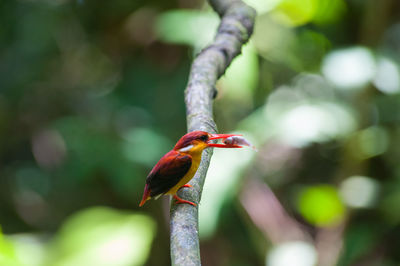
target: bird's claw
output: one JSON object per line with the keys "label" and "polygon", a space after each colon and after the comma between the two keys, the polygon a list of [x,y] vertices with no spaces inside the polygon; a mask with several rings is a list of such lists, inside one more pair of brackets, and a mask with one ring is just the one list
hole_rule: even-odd
{"label": "bird's claw", "polygon": [[176,195],[173,196],[173,197],[176,201],[177,204],[186,203],[196,207],[197,205],[194,203],[190,201],[184,200],[180,198]]}

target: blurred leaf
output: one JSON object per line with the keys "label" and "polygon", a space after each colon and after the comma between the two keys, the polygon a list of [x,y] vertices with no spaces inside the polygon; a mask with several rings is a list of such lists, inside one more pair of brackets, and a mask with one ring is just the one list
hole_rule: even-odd
{"label": "blurred leaf", "polygon": [[287,62],[287,57],[291,52],[291,48],[296,42],[296,36],[292,29],[284,26],[271,19],[271,16],[267,15],[257,16],[254,31],[252,38],[252,42],[257,49],[258,53],[269,60],[280,62]]}
{"label": "blurred leaf", "polygon": [[144,215],[118,211],[103,207],[96,207],[79,212],[66,221],[58,235],[53,245],[49,265],[60,266],[115,265],[122,266],[143,265],[149,254],[152,241],[155,235],[155,222],[149,217]]}
{"label": "blurred leaf", "polygon": [[379,235],[382,231],[382,228],[376,227],[372,224],[360,223],[350,228],[347,233],[344,240],[344,246],[343,253],[337,265],[353,265],[356,259],[364,254],[368,254],[372,247],[377,243]]}
{"label": "blurred leaf", "polygon": [[321,63],[325,55],[330,48],[331,44],[329,40],[323,35],[317,32],[309,30],[306,30],[298,34],[298,38],[296,40],[292,45],[288,55],[284,60],[287,60],[288,64],[292,67],[298,71],[309,71],[318,72],[320,68]]}
{"label": "blurred leaf", "polygon": [[226,92],[225,94],[228,99],[229,100],[237,102],[245,103],[248,105],[252,105],[252,100],[254,92],[258,84],[258,75],[259,71],[258,66],[258,57],[255,49],[251,43],[250,43],[242,48],[242,52],[231,64],[226,71],[224,76],[218,81],[217,86],[221,86]]}
{"label": "blurred leaf", "polygon": [[283,0],[271,0],[267,1],[263,0],[244,0],[245,3],[250,6],[257,10],[257,14],[261,15],[261,14],[269,11],[278,5]]}
{"label": "blurred leaf", "polygon": [[21,265],[19,261],[16,256],[13,244],[4,238],[0,227],[0,265],[7,265],[14,266]]}
{"label": "blurred leaf", "polygon": [[287,25],[293,26],[297,26],[305,24],[311,21],[318,8],[318,0],[283,0],[278,6],[276,10],[274,10],[273,17],[280,22]]}
{"label": "blurred leaf", "polygon": [[337,224],[344,219],[345,212],[345,208],[340,200],[338,193],[335,187],[327,185],[321,185],[317,186],[313,186],[309,188],[303,189],[300,194],[298,200],[298,207],[300,212],[305,219],[312,224],[319,226],[332,226]]}
{"label": "blurred leaf", "polygon": [[15,248],[15,252],[17,257],[23,266],[45,266],[45,259],[48,254],[48,249],[47,242],[45,242],[43,237],[39,235],[27,234],[19,234],[15,235],[7,236],[13,244]]}
{"label": "blurred leaf", "polygon": [[173,11],[168,11],[159,16],[156,25],[156,29],[161,40],[173,43],[190,45],[198,49],[202,48],[207,44],[211,42],[215,35],[219,20],[218,16],[213,12],[204,12],[193,10],[171,10]]}
{"label": "blurred leaf", "polygon": [[318,8],[314,15],[313,20],[314,23],[319,24],[326,24],[333,23],[339,20],[347,10],[346,2],[342,0],[319,0],[318,3]]}
{"label": "blurred leaf", "polygon": [[[398,177],[397,179],[390,182],[386,183],[385,193],[383,193],[380,206],[383,216],[388,222],[389,223],[398,226],[400,223],[400,204],[398,204],[400,201],[400,180]],[[400,173],[400,167],[397,171]]]}
{"label": "blurred leaf", "polygon": [[152,167],[161,157],[165,153],[169,150],[172,149],[173,145],[168,139],[161,135],[156,133],[150,129],[144,128],[133,128],[127,131],[124,135],[125,142],[121,145],[124,153],[127,158],[135,162],[144,164],[148,167]]}
{"label": "blurred leaf", "polygon": [[386,152],[389,143],[388,134],[384,128],[374,126],[363,130],[357,134],[358,140],[358,147],[354,152],[358,157],[363,159],[376,156]]}
{"label": "blurred leaf", "polygon": [[285,25],[292,26],[300,26],[310,22],[315,22],[319,24],[333,23],[339,19],[343,14],[346,9],[345,1],[341,0],[283,0],[273,12],[273,16],[276,20]]}

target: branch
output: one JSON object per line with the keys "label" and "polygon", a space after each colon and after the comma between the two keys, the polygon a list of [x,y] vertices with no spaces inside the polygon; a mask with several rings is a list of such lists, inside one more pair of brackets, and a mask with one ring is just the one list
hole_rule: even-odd
{"label": "branch", "polygon": [[[208,0],[213,9],[221,16],[221,21],[215,38],[212,44],[206,48],[197,56],[192,65],[188,84],[185,93],[185,100],[187,112],[187,119],[188,131],[202,130],[212,133],[216,133],[216,126],[213,120],[212,107],[213,100],[217,93],[215,86],[217,80],[225,71],[235,57],[240,54],[241,48],[248,40],[252,33],[256,14],[254,10],[239,0]],[[171,240],[171,257],[172,265],[201,265],[198,231],[198,207],[194,207],[188,204],[172,204],[170,214]],[[179,197],[189,200],[198,204],[200,202],[202,190],[212,154],[212,149],[208,149],[203,152],[202,160],[199,168],[194,177],[190,183],[194,188],[184,188],[179,191]]]}

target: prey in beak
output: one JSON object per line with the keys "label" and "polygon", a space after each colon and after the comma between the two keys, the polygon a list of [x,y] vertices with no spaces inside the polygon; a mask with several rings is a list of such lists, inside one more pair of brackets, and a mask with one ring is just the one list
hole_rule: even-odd
{"label": "prey in beak", "polygon": [[[233,139],[232,138],[240,137],[243,135],[233,134],[209,134],[209,137],[206,143],[207,143],[207,147],[227,148],[242,148],[243,146],[238,145],[235,143],[226,143],[225,140],[229,138]],[[214,140],[219,140],[217,139],[221,139],[223,143],[224,144],[215,143],[211,142]]]}

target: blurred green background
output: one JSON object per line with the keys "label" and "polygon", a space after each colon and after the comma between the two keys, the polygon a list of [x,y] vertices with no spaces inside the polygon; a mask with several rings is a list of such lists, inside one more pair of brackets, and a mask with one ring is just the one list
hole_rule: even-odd
{"label": "blurred green background", "polygon": [[[203,0],[100,1],[88,0],[3,0],[0,7],[0,265],[13,266],[169,265],[168,197],[149,202],[142,208],[138,208],[147,173],[158,160],[186,131],[185,110],[183,95],[192,59],[214,36],[220,19]],[[272,266],[351,265],[400,265],[400,1],[393,0],[246,0],[258,13],[254,35],[217,85],[219,93],[215,103],[215,119],[221,133],[235,132],[244,134],[258,149],[215,150],[200,206],[201,253],[203,265],[268,265]]]}

